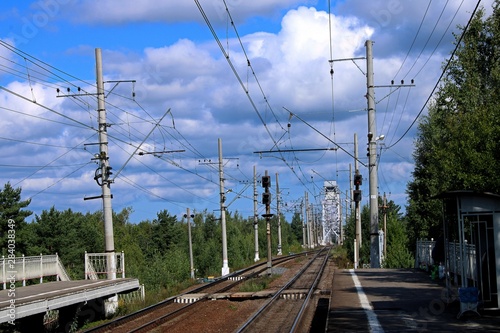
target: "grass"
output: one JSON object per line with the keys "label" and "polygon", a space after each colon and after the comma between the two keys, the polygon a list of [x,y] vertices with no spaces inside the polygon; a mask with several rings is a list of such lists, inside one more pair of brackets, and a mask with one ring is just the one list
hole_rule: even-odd
{"label": "grass", "polygon": [[241,292],[255,292],[267,289],[268,285],[276,278],[279,276],[274,276],[268,277],[267,276],[263,277],[253,278],[246,281],[242,283],[238,290]]}
{"label": "grass", "polygon": [[347,249],[341,246],[336,246],[332,248],[331,253],[332,260],[333,260],[336,267],[341,268],[352,268],[352,264],[349,259],[347,253]]}

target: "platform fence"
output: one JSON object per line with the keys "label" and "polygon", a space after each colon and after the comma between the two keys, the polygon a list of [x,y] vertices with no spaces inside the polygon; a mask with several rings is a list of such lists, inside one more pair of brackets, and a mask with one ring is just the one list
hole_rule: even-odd
{"label": "platform fence", "polygon": [[[89,253],[85,252],[85,279],[90,279],[94,280],[103,279],[109,279],[110,276],[113,276],[125,278],[125,259],[124,252],[106,253]],[[109,264],[114,261],[115,265]],[[116,266],[113,270],[112,266]]]}
{"label": "platform fence", "polygon": [[3,289],[5,290],[11,282],[17,282],[22,281],[22,285],[26,286],[26,281],[34,279],[39,279],[39,283],[43,283],[44,278],[48,277],[55,276],[58,281],[69,281],[70,278],[57,254],[53,255],[44,255],[40,254],[39,256],[24,256],[12,258],[2,256],[0,263],[0,279],[3,285]]}

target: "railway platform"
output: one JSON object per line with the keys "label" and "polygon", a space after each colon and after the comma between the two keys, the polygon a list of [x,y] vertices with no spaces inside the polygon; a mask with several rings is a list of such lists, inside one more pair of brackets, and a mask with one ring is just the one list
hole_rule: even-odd
{"label": "railway platform", "polygon": [[449,297],[443,282],[432,280],[429,274],[419,270],[385,269],[366,269],[350,270],[336,269],[334,274],[326,332],[466,332],[500,332],[500,312],[480,312],[480,315],[471,311],[464,313],[459,319],[460,305],[457,298]]}
{"label": "railway platform", "polygon": [[104,313],[104,299],[120,293],[130,292],[139,288],[139,283],[138,279],[123,278],[114,280],[83,280],[50,282],[0,291],[0,323],[10,323],[14,329],[18,329],[22,327],[21,331],[35,332],[43,329],[43,319],[47,311],[54,310],[60,310],[60,318],[72,320],[77,310],[85,308],[87,316],[92,319],[98,317],[100,312]]}

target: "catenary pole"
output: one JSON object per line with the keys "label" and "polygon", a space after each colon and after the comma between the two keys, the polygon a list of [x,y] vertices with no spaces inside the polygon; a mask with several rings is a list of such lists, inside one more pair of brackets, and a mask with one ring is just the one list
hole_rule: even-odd
{"label": "catenary pole", "polygon": [[369,171],[369,191],[370,213],[370,264],[371,268],[380,268],[379,234],[378,233],[378,184],[376,158],[376,130],[375,107],[374,85],[373,68],[373,54],[372,49],[373,43],[370,39],[365,42],[366,49],[367,67],[366,76],[367,74],[367,95],[366,93],[368,112],[368,135],[369,163],[368,167]]}
{"label": "catenary pole", "polygon": [[229,274],[227,247],[226,221],[225,214],[225,196],[224,181],[225,181],[224,177],[223,166],[222,145],[222,141],[219,137],[218,142],[219,166],[219,172],[220,194],[220,210],[221,210],[220,214],[221,218],[222,234],[222,242],[223,262],[221,275],[224,276]]}
{"label": "catenary pole", "polygon": [[111,168],[109,163],[107,130],[108,126],[106,118],[105,97],[102,64],[102,53],[100,48],[95,48],[96,66],[96,74],[97,94],[99,127],[98,131],[99,135],[99,158],[101,170],[101,182],[103,209],[104,228],[105,236],[105,252],[107,253],[108,269],[108,279],[116,280],[116,263],[114,243],[111,196],[111,187],[110,172]]}
{"label": "catenary pole", "polygon": [[301,203],[301,211],[302,229],[302,244],[303,248],[306,248],[306,243],[307,245],[306,238],[306,217],[304,213],[305,199],[305,194],[304,197]]}
{"label": "catenary pole", "polygon": [[306,247],[308,248],[312,248],[311,243],[311,229],[310,222],[311,224],[309,213],[310,215],[309,198],[309,193],[306,192],[305,196],[306,196],[306,240]]}
{"label": "catenary pole", "polygon": [[[107,128],[108,128],[105,105],[105,96],[102,65],[102,52],[100,48],[95,48],[96,68],[96,79],[97,93],[99,148],[99,157],[101,177],[101,185],[103,209],[103,213],[105,240],[105,249],[107,265],[107,279],[116,280],[117,266],[114,243],[112,209],[111,201],[112,197],[110,188],[112,181],[110,177],[111,173],[111,169],[109,161]],[[116,295],[105,300],[104,305],[106,315],[111,315],[117,312],[118,306],[118,296]]]}
{"label": "catenary pole", "polygon": [[280,174],[276,173],[276,203],[277,207],[276,214],[277,212],[278,232],[278,238],[277,255],[282,255],[282,244],[281,229],[280,208],[280,201],[279,180],[279,175]]}
{"label": "catenary pole", "polygon": [[258,229],[258,200],[257,179],[257,175],[256,168],[255,164],[253,168],[254,184],[254,236],[254,242],[255,252],[254,261],[256,262],[260,260],[259,254],[259,250]]}
{"label": "catenary pole", "polygon": [[191,227],[191,223],[190,219],[191,217],[190,212],[190,208],[187,208],[186,216],[187,220],[188,230],[189,252],[190,262],[190,275],[191,279],[195,279],[195,273],[193,257],[192,240]]}
{"label": "catenary pole", "polygon": [[383,213],[383,225],[384,236],[383,245],[383,252],[384,260],[387,260],[387,207],[388,209],[387,203],[387,199],[386,194],[384,191],[383,202],[383,207],[382,205]]}
{"label": "catenary pole", "polygon": [[[355,234],[356,238],[355,249],[355,259],[354,268],[357,269],[359,265],[359,261],[360,249],[362,242],[361,220],[360,217],[360,206],[359,201],[355,201]],[[354,133],[354,157],[355,155],[354,164],[355,174],[359,174],[358,157],[358,140],[357,133]]]}

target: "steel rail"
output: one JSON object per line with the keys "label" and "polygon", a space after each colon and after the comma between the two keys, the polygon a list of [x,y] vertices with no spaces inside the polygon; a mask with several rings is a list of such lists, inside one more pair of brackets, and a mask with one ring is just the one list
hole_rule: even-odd
{"label": "steel rail", "polygon": [[[218,290],[217,292],[223,292],[228,290],[241,283],[245,280],[253,277],[267,270],[267,262],[260,262],[246,268],[240,269],[226,276],[216,279],[215,281],[185,292],[171,297],[152,305],[132,313],[123,316],[109,322],[84,331],[84,333],[91,333],[106,332],[137,319],[173,303],[177,297],[193,293],[200,293],[221,283],[228,280],[233,277],[237,277],[256,269],[256,271],[251,274],[247,275],[244,279],[238,280],[233,283]],[[162,320],[163,324],[169,317],[179,314],[196,303],[207,299],[209,295],[206,295],[196,302],[188,304],[187,305],[170,313],[162,316],[151,321],[130,332],[140,332],[139,328],[142,329],[153,326]],[[274,262],[279,264],[298,257],[310,254],[312,252],[301,252],[303,253],[294,254],[273,259]],[[264,268],[257,270],[261,265]]]}
{"label": "steel rail", "polygon": [[315,279],[315,280],[309,289],[307,296],[301,307],[301,308],[298,313],[290,330],[291,333],[296,332],[296,329],[298,329],[304,313],[306,308],[308,305],[312,296],[320,281],[321,277],[323,274],[325,268],[328,261],[329,256],[325,254],[325,257],[318,273]]}
{"label": "steel rail", "polygon": [[251,324],[257,320],[257,318],[263,314],[280,296],[283,292],[295,283],[307,270],[311,266],[315,259],[317,259],[324,251],[328,251],[329,248],[324,248],[319,251],[317,251],[313,259],[309,261],[309,263],[302,268],[292,279],[281,288],[264,304],[235,332],[241,333],[248,329]]}

